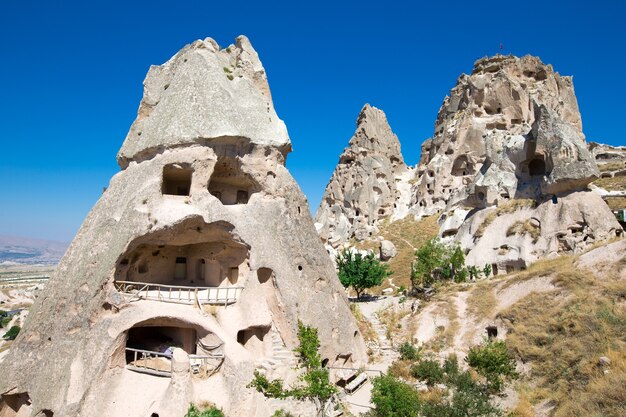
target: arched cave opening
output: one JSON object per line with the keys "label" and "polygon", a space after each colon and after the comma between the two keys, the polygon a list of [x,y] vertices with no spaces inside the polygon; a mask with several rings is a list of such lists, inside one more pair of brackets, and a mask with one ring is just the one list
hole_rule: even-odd
{"label": "arched cave opening", "polygon": [[532,176],[545,176],[546,174],[546,165],[545,161],[541,158],[534,158],[528,163],[528,167],[529,175]]}
{"label": "arched cave opening", "polygon": [[261,187],[249,174],[243,171],[240,159],[236,157],[220,157],[216,163],[208,185],[208,191],[224,205],[247,204],[251,195],[259,191]]}

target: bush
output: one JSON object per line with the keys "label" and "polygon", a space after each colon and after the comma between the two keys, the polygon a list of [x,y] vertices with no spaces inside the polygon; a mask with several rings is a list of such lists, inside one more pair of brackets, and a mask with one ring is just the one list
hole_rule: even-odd
{"label": "bush", "polygon": [[283,388],[283,382],[279,380],[270,381],[263,375],[256,371],[254,373],[254,378],[247,386],[252,387],[267,397],[276,398],[286,398],[307,399],[313,401],[318,411],[322,410],[336,392],[337,388],[329,382],[329,376],[328,369],[321,366],[321,359],[318,350],[320,344],[316,328],[305,326],[300,322],[298,322],[298,333],[299,345],[295,350],[299,355],[299,361],[302,367],[306,371],[298,377],[303,384],[289,389]]}
{"label": "bush", "polygon": [[444,373],[438,362],[431,360],[424,360],[419,362],[411,367],[411,373],[413,377],[419,380],[426,381],[427,385],[432,386],[436,384],[444,382]]}
{"label": "bush", "polygon": [[402,344],[399,348],[400,358],[403,360],[420,360],[420,349],[418,349],[408,341]]}
{"label": "bush", "polygon": [[469,366],[475,369],[477,373],[486,379],[490,392],[499,392],[503,389],[504,378],[516,378],[518,375],[515,369],[515,361],[509,353],[504,341],[487,341],[481,346],[470,348],[466,360]]}
{"label": "bush", "polygon": [[4,334],[3,338],[6,340],[14,340],[17,336],[19,333],[21,329],[19,326],[15,325],[14,325]]}
{"label": "bush", "polygon": [[225,417],[222,411],[213,406],[207,409],[200,411],[194,404],[190,404],[187,413],[184,417]]}
{"label": "bush", "polygon": [[358,252],[353,252],[349,248],[337,255],[336,260],[338,271],[338,276],[340,281],[344,287],[352,287],[355,291],[357,295],[357,299],[360,299],[363,290],[381,285],[384,279],[391,274],[387,265],[382,264],[371,252],[364,256]]}
{"label": "bush", "polygon": [[373,386],[371,394],[371,400],[375,407],[372,414],[376,417],[417,417],[419,414],[421,403],[418,392],[411,386],[397,379],[390,375],[385,375],[372,379]]}
{"label": "bush", "polygon": [[453,280],[456,282],[464,282],[467,278],[470,272],[464,265],[465,261],[464,253],[458,244],[451,246],[445,245],[437,238],[432,238],[415,252],[415,259],[411,268],[411,280],[414,287],[419,286],[430,286],[437,280]]}

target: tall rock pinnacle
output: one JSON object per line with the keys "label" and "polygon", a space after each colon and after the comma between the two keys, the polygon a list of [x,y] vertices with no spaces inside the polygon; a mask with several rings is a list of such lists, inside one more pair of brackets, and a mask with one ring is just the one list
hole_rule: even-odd
{"label": "tall rock pinnacle", "polygon": [[334,248],[354,237],[361,240],[378,233],[378,221],[393,214],[397,207],[402,194],[396,185],[396,178],[406,174],[409,170],[404,163],[398,139],[391,129],[383,111],[366,104],[361,111],[357,120],[357,128],[347,147],[341,155],[337,166],[328,185],[315,217],[316,227],[324,242]]}
{"label": "tall rock pinnacle", "polygon": [[[122,170],[112,178],[109,186],[87,217],[43,293],[34,304],[23,329],[0,368],[1,411],[6,403],[19,408],[21,415],[96,416],[143,416],[178,417],[185,414],[190,401],[214,403],[229,416],[269,416],[278,407],[248,386],[255,370],[261,370],[270,378],[296,380],[294,348],[297,344],[298,321],[317,328],[323,344],[319,350],[325,364],[359,368],[366,360],[365,347],[333,265],[315,231],[306,199],[283,163],[291,144],[284,125],[274,111],[264,70],[247,38],[239,37],[236,44],[222,50],[212,38],[192,43],[163,65],[149,69],[139,113],[117,157]],[[330,374],[335,383],[343,376]]]}

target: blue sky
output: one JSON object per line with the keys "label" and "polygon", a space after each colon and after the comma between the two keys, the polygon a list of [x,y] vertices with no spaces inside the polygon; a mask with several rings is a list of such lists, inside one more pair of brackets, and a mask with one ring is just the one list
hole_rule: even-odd
{"label": "blue sky", "polygon": [[287,124],[294,148],[286,163],[315,210],[339,156],[354,131],[358,111],[367,102],[384,110],[401,143],[407,163],[416,164],[421,142],[430,136],[440,104],[462,72],[470,72],[475,59],[497,53],[502,42],[504,53],[537,55],[563,75],[573,75],[586,138],[615,145],[626,144],[623,132],[626,61],[626,1],[458,2],[340,1],[291,2],[139,1],[57,1],[1,0],[0,5],[0,144],[0,234],[70,241],[112,175],[119,170],[114,158],[136,114],[142,91],[142,82],[150,65],[163,63],[187,43],[210,36],[226,47],[239,33],[249,36],[267,71],[277,113]]}

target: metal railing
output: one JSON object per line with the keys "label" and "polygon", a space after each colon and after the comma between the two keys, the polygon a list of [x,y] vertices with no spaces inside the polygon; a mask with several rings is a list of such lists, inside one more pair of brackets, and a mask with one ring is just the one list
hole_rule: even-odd
{"label": "metal railing", "polygon": [[[126,347],[125,350],[132,355],[132,360],[127,360],[126,368],[139,372],[159,376],[171,377],[171,354],[140,349]],[[190,368],[192,374],[204,377],[210,376],[219,370],[224,359],[224,354],[205,355],[189,354]],[[160,369],[157,366],[161,359],[167,360],[168,369]]]}
{"label": "metal railing", "polygon": [[235,303],[241,294],[243,287],[203,287],[181,286],[128,281],[115,281],[115,288],[122,293],[130,295],[138,299],[142,299],[185,304],[220,304],[227,305]]}

